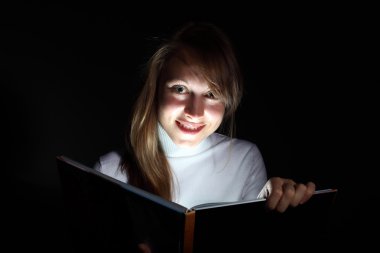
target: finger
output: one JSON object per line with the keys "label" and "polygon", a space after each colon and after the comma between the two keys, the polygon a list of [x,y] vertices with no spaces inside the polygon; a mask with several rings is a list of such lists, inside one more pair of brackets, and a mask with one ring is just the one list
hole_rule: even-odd
{"label": "finger", "polygon": [[305,195],[307,191],[307,186],[304,184],[296,184],[295,187],[295,193],[290,203],[291,206],[294,207],[299,206],[297,205],[301,204],[302,200],[304,200]]}
{"label": "finger", "polygon": [[276,207],[276,209],[277,211],[282,213],[283,212],[287,209],[291,202],[295,194],[295,184],[291,184],[287,183],[283,185],[283,193]]}
{"label": "finger", "polygon": [[315,192],[316,187],[314,183],[312,182],[308,182],[306,185],[306,190],[304,195],[300,202],[300,204],[302,204],[306,202],[312,197]]}
{"label": "finger", "polygon": [[272,177],[274,178],[270,178],[267,184],[270,189],[269,195],[267,196],[267,200],[266,204],[268,209],[273,210],[275,209],[282,195],[282,179],[281,179],[277,177]]}

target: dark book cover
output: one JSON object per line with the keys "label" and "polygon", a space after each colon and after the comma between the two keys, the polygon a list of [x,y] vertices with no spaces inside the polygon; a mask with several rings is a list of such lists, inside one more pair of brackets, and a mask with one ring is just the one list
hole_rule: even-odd
{"label": "dark book cover", "polygon": [[329,216],[337,191],[332,189],[318,191],[306,204],[290,209],[283,213],[266,210],[265,199],[224,203],[206,203],[189,209],[150,193],[117,180],[64,156],[57,156],[57,165],[59,172],[67,216],[67,224],[72,240],[73,247],[79,252],[87,251],[98,252],[102,251],[111,252],[139,252],[137,246],[141,242],[149,247],[151,252],[182,253],[222,252],[227,249],[236,252],[251,250],[258,242],[273,249],[287,243],[292,243],[296,239],[303,243],[320,243],[329,236]]}

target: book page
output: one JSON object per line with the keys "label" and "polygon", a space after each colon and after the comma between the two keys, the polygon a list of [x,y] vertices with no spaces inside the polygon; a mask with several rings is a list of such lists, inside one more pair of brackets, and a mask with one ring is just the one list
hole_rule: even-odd
{"label": "book page", "polygon": [[[216,202],[200,204],[195,206],[190,209],[194,210],[198,210],[210,208],[214,208],[226,206],[244,204],[259,202],[262,202],[266,200],[267,199],[255,199],[253,200],[245,200],[229,202]],[[334,189],[329,188],[329,189],[316,190],[314,194],[314,195],[326,193],[335,192],[338,190]]]}

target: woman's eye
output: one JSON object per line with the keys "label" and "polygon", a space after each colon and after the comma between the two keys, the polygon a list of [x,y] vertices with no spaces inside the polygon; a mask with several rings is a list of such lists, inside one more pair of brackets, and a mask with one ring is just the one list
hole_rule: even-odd
{"label": "woman's eye", "polygon": [[172,88],[175,92],[179,94],[183,94],[186,93],[187,90],[185,89],[187,88],[181,85],[174,85]]}
{"label": "woman's eye", "polygon": [[213,92],[210,91],[206,93],[206,97],[212,99],[217,99]]}

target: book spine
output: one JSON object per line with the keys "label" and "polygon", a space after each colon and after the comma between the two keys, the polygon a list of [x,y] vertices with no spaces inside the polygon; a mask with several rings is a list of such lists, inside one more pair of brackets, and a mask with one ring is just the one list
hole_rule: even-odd
{"label": "book spine", "polygon": [[184,241],[183,248],[183,252],[186,253],[192,253],[193,251],[194,230],[195,220],[195,211],[193,210],[190,211],[185,213],[185,217],[184,234],[183,243]]}

